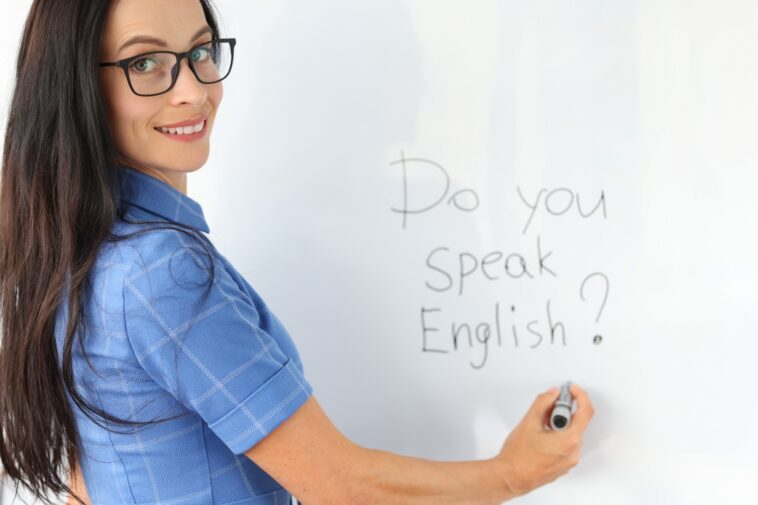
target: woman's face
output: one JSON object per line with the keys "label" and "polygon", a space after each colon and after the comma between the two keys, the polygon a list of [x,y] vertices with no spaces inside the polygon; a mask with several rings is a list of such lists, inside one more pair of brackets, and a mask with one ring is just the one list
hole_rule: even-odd
{"label": "woman's face", "polygon": [[[207,84],[200,83],[191,71],[186,58],[182,60],[178,78],[173,88],[164,94],[150,97],[138,96],[132,92],[122,69],[118,67],[100,67],[100,81],[111,129],[115,137],[116,145],[124,163],[158,177],[185,193],[186,172],[195,171],[206,162],[209,154],[209,139],[217,109],[223,97],[223,83]],[[198,44],[210,41],[211,33],[199,0],[114,0],[111,5],[102,40],[101,61],[116,61],[150,51],[167,50],[183,52]],[[194,125],[205,119],[201,138],[189,141],[181,136],[161,131],[162,127],[191,120]],[[135,37],[156,39],[128,44]],[[144,69],[144,63],[138,67]]]}

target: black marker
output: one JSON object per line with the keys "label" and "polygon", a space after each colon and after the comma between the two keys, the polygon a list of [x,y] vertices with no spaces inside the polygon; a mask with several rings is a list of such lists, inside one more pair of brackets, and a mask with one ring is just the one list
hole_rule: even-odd
{"label": "black marker", "polygon": [[567,381],[561,388],[558,400],[556,402],[552,410],[550,418],[551,429],[560,431],[565,430],[569,426],[574,405],[570,390],[571,381]]}

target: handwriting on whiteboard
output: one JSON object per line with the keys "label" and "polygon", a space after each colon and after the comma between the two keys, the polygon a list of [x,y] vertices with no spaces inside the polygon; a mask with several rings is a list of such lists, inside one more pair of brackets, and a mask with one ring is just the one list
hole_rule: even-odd
{"label": "handwriting on whiteboard", "polygon": [[[433,304],[422,304],[419,314],[420,344],[422,353],[449,354],[461,351],[476,351],[476,356],[468,362],[473,369],[480,369],[485,366],[493,348],[505,347],[535,349],[546,346],[569,346],[569,322],[560,316],[550,298],[539,307],[518,307],[513,303],[492,302],[490,316],[480,321],[461,321],[459,311]],[[466,296],[484,283],[528,283],[544,277],[557,278],[563,274],[553,263],[555,248],[543,234],[536,234],[532,245],[513,250],[497,249],[478,252],[441,243],[430,250],[424,259],[425,287],[431,293],[453,293],[459,297]],[[407,158],[402,152],[400,158],[389,163],[402,170],[402,200],[400,206],[389,208],[393,213],[400,214],[402,230],[408,229],[410,220],[423,220],[422,215],[447,211],[454,212],[475,213],[482,205],[483,201],[474,187],[454,187],[449,172],[442,164],[427,158]],[[536,215],[565,219],[569,216],[585,220],[594,219],[601,222],[608,219],[606,192],[601,188],[590,198],[567,187],[544,187],[531,191],[517,184],[513,195],[524,209],[526,216],[520,234],[528,235]],[[582,302],[595,305],[595,323],[599,322],[608,299],[610,280],[603,271],[592,271],[584,275],[575,292]],[[591,340],[596,346],[603,342],[603,336],[596,333]],[[458,320],[453,320],[449,313],[455,313]]]}

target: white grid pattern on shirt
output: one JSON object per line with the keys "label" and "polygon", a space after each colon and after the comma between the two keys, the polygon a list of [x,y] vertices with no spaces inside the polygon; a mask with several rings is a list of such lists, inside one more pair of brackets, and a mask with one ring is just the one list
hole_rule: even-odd
{"label": "white grid pattern on shirt", "polygon": [[[265,343],[258,332],[259,328],[241,313],[237,305],[238,300],[227,293],[218,281],[214,279],[220,292],[227,300],[195,316],[171,330],[154,307],[136,287],[133,281],[169,260],[177,251],[158,259],[145,268],[125,278],[125,285],[134,295],[166,334],[146,351],[140,354],[140,358],[155,351],[171,340],[209,380],[213,385],[193,401],[199,403],[219,392],[232,403],[234,409],[238,408],[254,426],[236,437],[233,441],[238,442],[255,432],[265,435],[269,434],[263,425],[289,404],[302,392],[307,391],[301,381],[288,369],[290,373],[298,384],[298,388],[260,418],[254,415],[245,404],[236,398],[225,386],[231,380],[245,369],[266,356],[273,360],[270,351],[275,343]],[[192,351],[185,346],[177,336],[212,314],[220,307],[231,303],[235,311],[251,328],[261,345],[261,351],[222,379],[217,378]],[[247,489],[252,497],[256,496],[255,491],[249,481],[238,456],[235,454],[235,465],[238,469]],[[159,443],[166,440],[170,434],[159,439],[146,441],[138,439],[137,444],[131,444],[141,449],[154,443]],[[192,250],[180,237],[180,241],[187,247],[181,252],[189,252],[197,259]],[[215,268],[225,268],[217,259],[213,257]]]}
{"label": "white grid pattern on shirt", "polygon": [[[106,263],[105,275],[104,284],[102,292],[102,307],[106,308],[106,302],[105,297],[108,292],[107,288],[109,284],[112,268],[121,269],[128,272],[129,265],[125,264],[118,264],[111,262]],[[124,385],[125,381],[121,372],[121,368],[115,356],[111,363],[118,372],[119,380],[119,386],[122,392],[126,392],[126,396],[130,396],[128,389]],[[106,335],[106,341],[104,354],[109,356],[113,333],[107,330]],[[114,482],[118,482],[116,467],[116,457],[111,457],[110,469],[114,478]],[[105,329],[107,325],[107,321],[105,316],[106,312],[102,309],[101,313],[101,323]],[[114,446],[111,432],[107,431],[111,447]],[[103,407],[103,403],[98,392],[96,390],[101,410]],[[121,486],[118,486],[122,502],[124,498],[121,494]],[[129,397],[129,404],[133,406],[133,400]],[[99,486],[95,485],[93,490],[98,490]],[[144,462],[145,457],[144,452],[141,455]],[[93,496],[92,499],[97,500],[98,496]],[[148,467],[148,471],[152,473],[152,469]],[[151,476],[151,483],[155,477]],[[112,454],[115,455],[115,448]],[[141,446],[139,450],[144,450]],[[131,500],[134,501],[133,495]]]}
{"label": "white grid pattern on shirt", "polygon": [[[227,300],[231,302],[239,317],[246,321],[258,339],[262,349],[257,355],[260,356],[265,352],[272,360],[269,350],[270,346],[262,340],[255,326],[240,311],[237,305],[237,300],[226,292],[220,283],[218,285],[219,290]],[[288,367],[288,372],[292,375],[298,385],[299,389],[294,391],[274,409],[269,412],[262,420],[265,423],[270,418],[291,402],[300,392],[306,390],[304,386]],[[182,236],[178,236],[179,241],[192,256],[198,264],[202,264],[199,258],[194,254],[192,246],[187,243]],[[235,461],[248,489],[253,494],[252,489],[237,456],[235,454]],[[226,268],[213,254],[212,257],[214,268]],[[240,441],[244,438],[239,436],[234,439],[234,444]],[[253,432],[246,429],[246,435],[248,436]],[[278,495],[275,495],[275,505],[278,503]],[[233,371],[230,375],[240,372]]]}
{"label": "white grid pattern on shirt", "polygon": [[[126,279],[125,284],[150,313],[166,334],[157,345],[151,346],[148,353],[142,353],[140,357],[155,351],[167,342],[174,341],[178,347],[214,385],[196,398],[193,402],[201,403],[214,394],[220,392],[253,423],[253,427],[245,431],[246,436],[258,431],[265,436],[267,433],[260,421],[265,423],[289,404],[301,392],[306,391],[306,387],[291,369],[286,370],[298,385],[299,389],[294,391],[278,405],[272,408],[259,419],[225,387],[228,382],[266,355],[272,359],[270,352],[275,343],[265,343],[258,333],[258,328],[241,313],[237,305],[238,300],[226,293],[221,285],[218,286],[226,301],[221,306],[231,303],[237,313],[251,328],[262,346],[262,350],[255,356],[220,380],[187,348],[176,338],[177,332],[185,330],[211,314],[215,308],[207,309],[208,314],[196,315],[172,331],[154,308],[131,282],[137,275]],[[174,213],[176,222],[186,222],[186,217],[182,218],[181,211],[186,211],[204,221],[203,215],[185,202],[180,196],[169,191],[165,184],[146,175],[141,179],[175,199],[177,204]],[[174,505],[195,497],[207,494],[211,490],[206,490],[171,500],[159,500],[149,505]],[[226,467],[221,471],[212,472],[215,477],[235,467],[239,468],[246,485],[252,496],[255,496],[244,472],[239,457],[235,455],[234,464]],[[165,441],[172,434],[146,441],[138,438],[135,446],[142,449],[147,446]],[[169,258],[162,258],[149,266],[148,270],[156,267]],[[128,391],[124,390],[129,399],[131,408],[133,413],[133,402]],[[279,502],[279,495],[275,494],[275,502]],[[239,435],[235,441],[243,439]],[[151,474],[151,480],[155,479]]]}
{"label": "white grid pattern on shirt", "polygon": [[[143,305],[173,342],[206,377],[210,382],[214,384],[221,393],[232,403],[235,408],[240,408],[245,415],[254,425],[257,430],[265,436],[267,433],[263,426],[252,412],[234,396],[193,352],[185,346],[181,339],[177,338],[177,331],[170,328],[159,314],[155,308],[133,284],[127,280],[126,285],[134,295]],[[201,320],[196,315],[192,319],[193,325]],[[180,326],[186,326],[185,322]]]}

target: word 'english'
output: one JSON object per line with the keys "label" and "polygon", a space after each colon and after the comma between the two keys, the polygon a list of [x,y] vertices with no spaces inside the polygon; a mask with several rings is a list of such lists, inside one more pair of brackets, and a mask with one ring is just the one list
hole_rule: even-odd
{"label": "word 'english'", "polygon": [[[525,343],[531,350],[541,347],[567,347],[567,334],[566,325],[560,320],[556,320],[551,309],[551,302],[547,299],[544,316],[534,318],[525,324],[516,320],[516,306],[511,304],[509,314],[511,320],[504,323],[510,327],[510,336],[504,336],[502,308],[499,302],[494,303],[492,320],[473,322],[459,322],[451,319],[450,315],[445,313],[441,307],[421,307],[421,325],[422,353],[430,353],[449,354],[466,351],[478,351],[482,354],[478,361],[471,361],[470,366],[475,369],[481,369],[486,364],[492,347],[501,348],[508,346],[515,348],[523,347]],[[450,326],[445,325],[446,318]]]}

